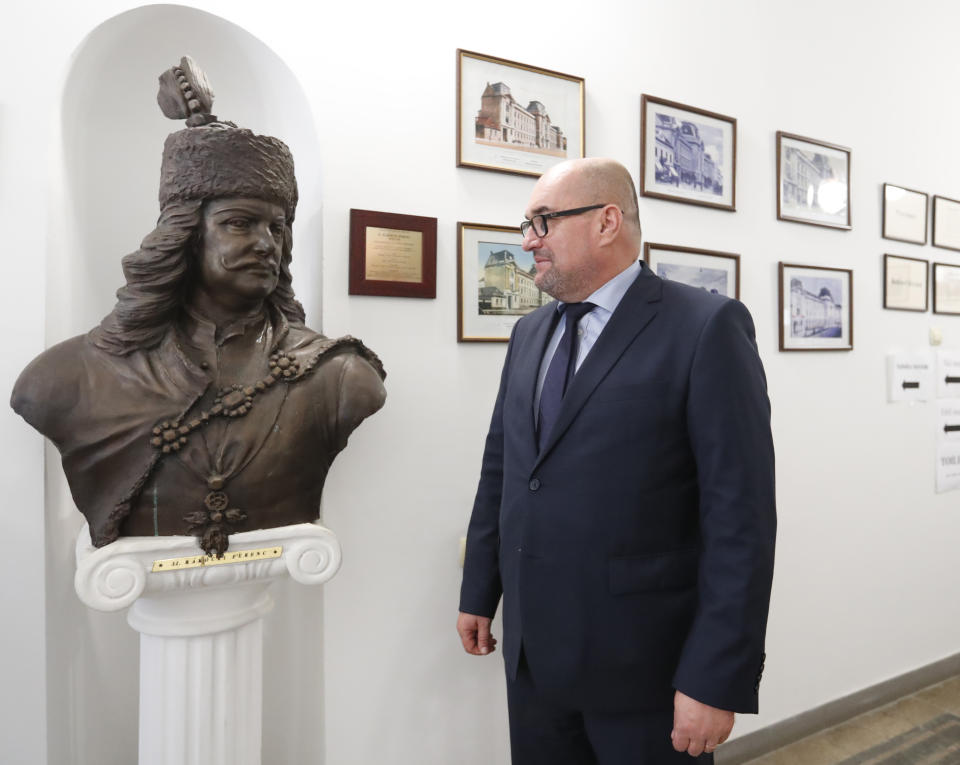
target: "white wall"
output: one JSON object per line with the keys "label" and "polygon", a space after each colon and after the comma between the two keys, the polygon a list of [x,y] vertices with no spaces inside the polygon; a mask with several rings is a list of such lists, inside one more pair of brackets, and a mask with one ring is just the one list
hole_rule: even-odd
{"label": "white wall", "polygon": [[[43,446],[8,407],[0,407],[0,483],[3,499],[0,509],[0,539],[4,540],[0,557],[0,653],[0,664],[5,690],[0,696],[0,746],[11,763],[46,765],[45,610],[45,573],[43,491]],[[11,285],[32,285],[32,291],[14,289],[6,300],[0,301],[0,322],[4,335],[0,364],[0,401],[5,399],[19,370],[44,346],[45,217],[43,206],[37,202],[47,193],[43,144],[47,139],[43,113],[35,113],[32,121],[20,112],[21,105],[31,101],[31,90],[44,82],[43,74],[28,82],[24,79],[9,79],[0,88],[0,228],[4,233],[4,282]],[[0,25],[0,63],[8,67],[8,29],[19,20],[14,17]],[[32,145],[32,151],[20,150]]]}
{"label": "white wall", "polygon": [[[953,150],[960,109],[952,95],[954,33],[960,13],[948,2],[754,2],[514,3],[503,13],[444,3],[293,3],[197,2],[263,41],[184,8],[141,11],[102,27],[116,37],[94,60],[84,37],[133,3],[92,0],[81,7],[39,0],[4,12],[0,52],[5,77],[0,88],[0,210],[7,237],[7,278],[35,290],[13,290],[4,308],[8,338],[1,368],[6,391],[25,362],[47,344],[87,328],[111,307],[120,258],[147,233],[155,208],[114,221],[70,180],[87,177],[69,162],[85,129],[64,119],[75,99],[65,87],[97,93],[79,74],[96,72],[116,124],[149,133],[156,164],[168,123],[152,105],[156,75],[189,52],[207,69],[218,95],[215,112],[291,140],[306,193],[299,209],[294,256],[295,285],[312,323],[330,334],[357,334],[381,355],[389,374],[387,407],[358,431],[327,479],[324,518],[344,543],[345,567],[326,588],[322,622],[315,598],[292,586],[282,589],[267,633],[265,741],[275,762],[370,763],[496,763],[508,761],[502,664],[461,654],[453,627],[458,589],[457,540],[464,533],[504,347],[456,344],[456,221],[516,224],[533,180],[454,167],[455,48],[461,47],[586,77],[588,153],[613,156],[639,170],[639,94],[648,93],[736,116],[739,122],[736,214],[641,198],[645,239],[741,253],[742,297],[754,315],[770,385],[778,459],[780,534],[761,716],[739,720],[737,732],[745,732],[960,651],[960,606],[947,595],[960,585],[954,542],[960,535],[960,494],[933,494],[934,406],[895,406],[884,403],[884,355],[890,349],[923,347],[930,326],[942,328],[946,346],[960,347],[960,318],[881,310],[881,257],[889,252],[960,264],[955,253],[880,239],[880,185],[885,181],[959,198],[960,165]],[[49,714],[49,763],[130,762],[135,745],[135,695],[130,679],[107,678],[109,664],[135,666],[135,636],[121,618],[85,613],[71,597],[69,546],[78,516],[65,504],[58,461],[50,461],[46,504],[41,496],[43,464],[40,438],[7,412],[3,424],[4,533],[19,543],[3,558],[3,606],[17,611],[4,630],[4,676],[28,691],[0,706],[1,735],[15,764],[46,761],[45,720]],[[351,207],[438,217],[437,300],[347,296],[348,218]],[[855,350],[849,353],[787,354],[777,352],[776,264],[778,260],[854,268]],[[779,129],[851,146],[853,154],[851,233],[776,221],[774,133]],[[108,175],[124,190],[152,203],[157,176],[148,159],[117,162]],[[287,67],[301,87],[315,125],[307,127],[284,74]],[[287,695],[278,682],[297,676],[288,656],[303,657],[301,679]],[[132,61],[109,58],[142,47],[165,53],[154,63],[144,51]],[[235,50],[237,77],[216,67],[229,50]],[[322,669],[323,706],[306,680]],[[284,87],[281,105],[263,91],[263,80]],[[256,110],[272,104],[277,118],[257,123]],[[115,747],[103,740],[120,728]]]}

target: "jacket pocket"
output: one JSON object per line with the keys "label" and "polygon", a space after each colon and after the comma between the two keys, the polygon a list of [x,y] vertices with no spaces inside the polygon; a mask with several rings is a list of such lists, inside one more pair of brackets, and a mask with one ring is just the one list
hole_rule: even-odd
{"label": "jacket pocket", "polygon": [[608,584],[611,593],[615,595],[653,591],[676,590],[692,587],[697,582],[698,570],[699,548],[693,547],[675,551],[612,558],[608,562]]}

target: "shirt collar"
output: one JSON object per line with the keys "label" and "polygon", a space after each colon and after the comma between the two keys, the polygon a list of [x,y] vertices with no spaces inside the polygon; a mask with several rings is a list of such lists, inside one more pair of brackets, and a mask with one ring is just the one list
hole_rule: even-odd
{"label": "shirt collar", "polygon": [[[612,278],[586,298],[584,302],[590,302],[612,314],[630,286],[636,279],[642,270],[640,260],[631,263],[628,267]],[[558,311],[563,304],[558,301]]]}
{"label": "shirt collar", "polygon": [[195,346],[201,348],[212,348],[217,345],[221,345],[231,338],[244,334],[253,325],[264,325],[268,317],[266,309],[259,313],[232,321],[219,328],[207,317],[188,304],[184,308],[184,318],[181,324],[182,334]]}

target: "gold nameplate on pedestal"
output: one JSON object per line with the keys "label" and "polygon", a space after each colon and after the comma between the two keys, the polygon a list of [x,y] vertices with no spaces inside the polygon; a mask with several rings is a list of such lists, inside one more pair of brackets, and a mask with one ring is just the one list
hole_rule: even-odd
{"label": "gold nameplate on pedestal", "polygon": [[209,566],[236,563],[241,563],[278,558],[282,555],[283,550],[282,546],[268,547],[248,550],[230,551],[226,552],[223,558],[218,558],[214,556],[200,555],[176,558],[154,560],[151,572],[170,571]]}

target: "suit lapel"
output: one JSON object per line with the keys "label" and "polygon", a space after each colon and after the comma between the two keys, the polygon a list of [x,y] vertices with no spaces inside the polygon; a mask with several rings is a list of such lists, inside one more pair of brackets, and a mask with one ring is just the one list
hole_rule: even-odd
{"label": "suit lapel", "polygon": [[570,425],[589,397],[638,334],[644,330],[656,315],[662,290],[662,282],[642,263],[642,271],[627,291],[598,338],[572,381],[563,401],[555,427],[537,458],[536,469]]}

